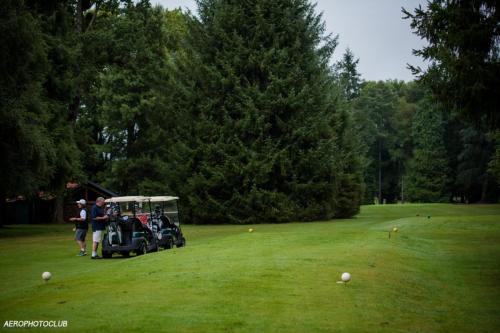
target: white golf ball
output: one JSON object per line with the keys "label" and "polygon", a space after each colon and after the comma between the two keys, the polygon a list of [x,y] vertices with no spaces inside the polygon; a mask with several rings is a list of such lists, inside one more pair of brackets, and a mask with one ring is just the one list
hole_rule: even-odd
{"label": "white golf ball", "polygon": [[351,280],[351,276],[350,273],[346,272],[344,272],[341,276],[342,281],[344,282],[348,282]]}
{"label": "white golf ball", "polygon": [[42,279],[46,281],[50,280],[52,276],[50,272],[44,272],[42,275]]}

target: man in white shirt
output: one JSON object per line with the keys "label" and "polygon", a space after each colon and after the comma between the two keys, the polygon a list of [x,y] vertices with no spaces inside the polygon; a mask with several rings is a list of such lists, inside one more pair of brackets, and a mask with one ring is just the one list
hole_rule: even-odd
{"label": "man in white shirt", "polygon": [[70,218],[70,222],[71,221],[75,222],[75,239],[78,244],[80,248],[80,252],[79,252],[78,256],[86,256],[86,244],[85,240],[88,228],[87,214],[86,209],[86,202],[84,199],[80,199],[80,200],[76,202],[78,206],[79,210],[79,216]]}

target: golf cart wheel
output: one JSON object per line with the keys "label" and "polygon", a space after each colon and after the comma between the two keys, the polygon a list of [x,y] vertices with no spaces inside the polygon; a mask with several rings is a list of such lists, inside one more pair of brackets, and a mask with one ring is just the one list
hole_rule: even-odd
{"label": "golf cart wheel", "polygon": [[108,251],[103,251],[102,254],[103,258],[110,258],[112,257],[112,253]]}
{"label": "golf cart wheel", "polygon": [[172,238],[168,238],[168,239],[164,247],[165,249],[169,249],[173,248],[174,244],[173,245],[173,240]]}
{"label": "golf cart wheel", "polygon": [[142,255],[146,253],[147,249],[145,242],[142,242],[138,249],[137,248],[136,253],[139,257],[139,255]]}
{"label": "golf cart wheel", "polygon": [[186,245],[186,241],[184,237],[182,237],[181,240],[177,245],[178,249],[180,247],[184,247]]}

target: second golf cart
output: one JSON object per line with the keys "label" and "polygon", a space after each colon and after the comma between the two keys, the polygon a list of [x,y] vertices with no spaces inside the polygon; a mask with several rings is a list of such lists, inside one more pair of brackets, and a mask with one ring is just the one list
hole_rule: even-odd
{"label": "second golf cart", "polygon": [[180,227],[180,222],[178,204],[178,197],[170,196],[151,196],[149,200],[151,207],[151,217],[153,228],[153,230],[158,230],[157,237],[159,246],[168,249],[174,247],[172,246],[182,247],[186,245],[186,240]]}
{"label": "second golf cart", "polygon": [[158,244],[156,236],[147,224],[148,214],[142,211],[149,208],[149,198],[140,196],[126,196],[124,197],[113,197],[105,200],[107,207],[107,213],[109,217],[109,222],[102,243],[102,256],[109,259],[113,253],[119,253],[124,256],[129,256],[132,251],[137,255],[141,255],[150,252],[158,251]]}

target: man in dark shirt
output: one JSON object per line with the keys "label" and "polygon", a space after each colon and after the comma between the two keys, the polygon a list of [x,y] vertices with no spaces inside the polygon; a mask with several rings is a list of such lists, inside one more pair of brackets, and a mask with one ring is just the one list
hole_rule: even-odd
{"label": "man in dark shirt", "polygon": [[92,226],[93,236],[93,243],[92,254],[91,259],[98,259],[102,258],[97,255],[97,251],[99,243],[101,242],[103,230],[105,229],[105,223],[108,217],[104,212],[103,206],[105,202],[103,197],[98,197],[91,211]]}
{"label": "man in dark shirt", "polygon": [[86,244],[85,240],[88,228],[87,216],[86,207],[86,201],[83,199],[81,199],[75,203],[77,203],[79,209],[79,213],[78,217],[73,217],[69,220],[75,222],[75,239],[78,244],[80,248],[80,252],[79,252],[78,256],[86,256]]}

